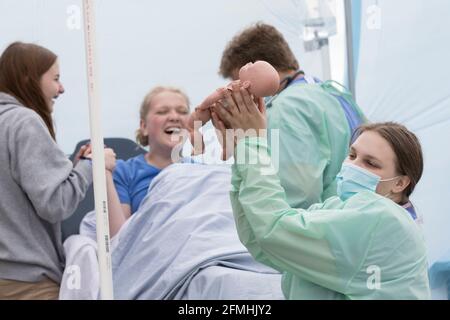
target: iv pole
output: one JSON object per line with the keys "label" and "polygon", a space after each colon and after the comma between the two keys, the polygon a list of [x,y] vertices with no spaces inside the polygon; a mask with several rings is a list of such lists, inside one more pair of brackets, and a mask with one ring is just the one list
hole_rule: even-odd
{"label": "iv pole", "polygon": [[96,226],[100,283],[100,298],[103,300],[113,300],[113,289],[111,259],[109,225],[107,199],[105,167],[104,148],[101,119],[101,114],[98,79],[96,55],[95,22],[94,9],[94,0],[83,0],[84,28],[87,68],[88,91],[90,115],[90,120],[91,142],[93,154],[93,177],[96,219]]}

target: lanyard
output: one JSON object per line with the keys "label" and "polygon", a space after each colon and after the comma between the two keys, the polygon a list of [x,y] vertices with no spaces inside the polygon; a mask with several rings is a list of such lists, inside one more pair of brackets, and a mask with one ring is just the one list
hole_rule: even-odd
{"label": "lanyard", "polygon": [[300,70],[294,74],[294,75],[286,77],[280,82],[280,86],[282,86],[286,81],[285,88],[284,86],[283,90],[290,86],[296,79],[299,75],[305,75],[304,71]]}
{"label": "lanyard", "polygon": [[[305,77],[305,72],[301,70],[298,70],[294,75],[286,77],[280,82],[280,86],[284,85],[284,87],[282,90],[272,97],[269,98],[266,102],[266,106],[267,108],[271,108],[271,103],[277,98],[279,94],[291,85],[297,83],[295,82],[300,81],[304,79]],[[303,77],[297,79],[297,78],[299,75],[303,75]]]}

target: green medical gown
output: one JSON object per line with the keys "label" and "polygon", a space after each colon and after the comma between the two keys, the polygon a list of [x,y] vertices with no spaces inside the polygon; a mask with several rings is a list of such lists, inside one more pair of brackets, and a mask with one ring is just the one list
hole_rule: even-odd
{"label": "green medical gown", "polygon": [[[287,202],[293,207],[302,208],[308,208],[311,204],[322,202],[331,196],[336,196],[335,177],[340,170],[342,163],[348,154],[351,135],[350,128],[341,105],[335,97],[328,93],[319,85],[297,83],[288,87],[267,104],[268,134],[269,144],[272,150],[279,150],[279,159],[274,159],[280,167],[279,176],[282,186],[286,191]],[[274,129],[278,129],[279,139],[274,135]]]}
{"label": "green medical gown", "polygon": [[[392,201],[375,193],[367,191],[355,194],[346,201],[342,201],[339,197],[331,197],[323,203],[313,205],[308,209],[294,209],[289,205],[274,166],[270,162],[269,150],[266,138],[246,138],[240,140],[237,147],[236,159],[232,169],[232,183],[231,200],[238,232],[241,241],[248,249],[255,259],[283,273],[282,289],[287,299],[430,299],[430,291],[428,281],[426,251],[424,242],[421,232],[407,211]],[[242,158],[247,151],[247,159]]]}

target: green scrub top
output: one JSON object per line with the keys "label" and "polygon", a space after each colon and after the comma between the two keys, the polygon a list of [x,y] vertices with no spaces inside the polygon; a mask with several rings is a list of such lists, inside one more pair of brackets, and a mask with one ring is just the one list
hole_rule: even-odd
{"label": "green scrub top", "polygon": [[[426,250],[423,238],[419,228],[406,210],[390,200],[375,193],[367,191],[356,194],[344,202],[338,197],[331,197],[324,203],[312,205],[309,209],[295,209],[290,206],[270,158],[266,138],[246,138],[240,140],[237,146],[235,163],[232,169],[232,181],[231,202],[240,239],[255,259],[283,273],[282,289],[287,299],[430,299],[430,291],[428,282]],[[247,153],[247,159],[242,157]]]}
{"label": "green scrub top", "polygon": [[[267,103],[268,136],[270,148],[280,156],[274,160],[281,169],[279,173],[281,184],[286,191],[287,202],[293,207],[306,208],[315,203],[322,202],[328,198],[336,195],[336,187],[335,178],[348,154],[351,136],[350,128],[343,109],[339,101],[318,84],[295,83],[284,90]],[[274,129],[278,129],[278,138],[274,132]]]}

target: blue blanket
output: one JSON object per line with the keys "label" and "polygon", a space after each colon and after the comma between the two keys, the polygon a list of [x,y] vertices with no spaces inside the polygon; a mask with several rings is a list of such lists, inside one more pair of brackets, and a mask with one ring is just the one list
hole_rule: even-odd
{"label": "blue blanket", "polygon": [[281,288],[281,275],[274,270],[255,261],[239,241],[232,213],[229,196],[231,174],[229,166],[218,166],[191,164],[175,164],[162,171],[153,181],[146,196],[137,212],[133,215],[126,228],[119,233],[120,240],[114,250],[112,258],[115,299],[283,299]]}

